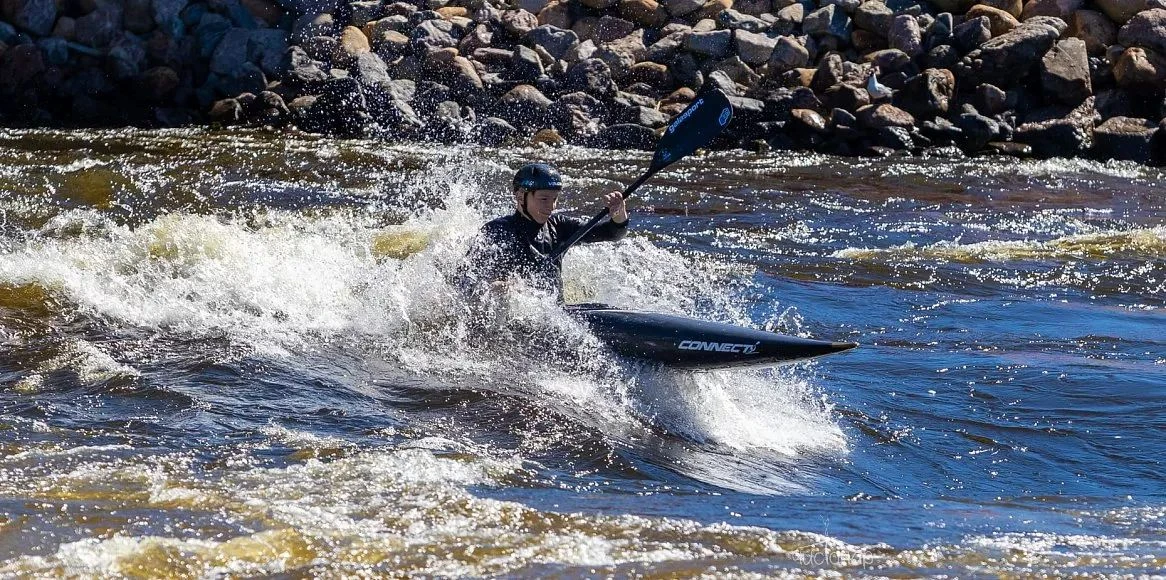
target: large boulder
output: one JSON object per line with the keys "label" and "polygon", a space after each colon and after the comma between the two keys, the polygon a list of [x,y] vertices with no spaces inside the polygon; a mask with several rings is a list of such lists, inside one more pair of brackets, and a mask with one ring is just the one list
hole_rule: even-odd
{"label": "large boulder", "polygon": [[529,130],[535,130],[543,128],[549,125],[549,114],[552,101],[544,95],[535,87],[523,84],[515,87],[501,97],[498,104],[499,116],[518,128]]}
{"label": "large boulder", "polygon": [[617,6],[619,14],[624,18],[645,27],[654,28],[661,26],[669,20],[669,12],[655,0],[620,0]]}
{"label": "large boulder", "polygon": [[737,52],[743,62],[753,65],[762,64],[768,62],[778,41],[777,36],[770,34],[761,34],[740,30],[736,30],[733,37]]}
{"label": "large boulder", "polygon": [[1166,9],[1152,9],[1140,12],[1131,18],[1118,32],[1118,42],[1125,47],[1137,46],[1152,49],[1161,54],[1166,54]]}
{"label": "large boulder", "polygon": [[1002,10],[1014,17],[1020,19],[1024,7],[1022,0],[981,0],[979,3],[990,7]]}
{"label": "large boulder", "polygon": [[614,95],[617,90],[610,67],[603,60],[596,58],[589,58],[578,62],[569,69],[563,79],[562,85],[565,92],[571,92],[580,91],[601,98],[608,98]]}
{"label": "large boulder", "polygon": [[805,15],[802,23],[803,33],[816,37],[829,36],[848,43],[853,31],[853,25],[849,16],[840,8],[833,4],[828,4]]}
{"label": "large boulder", "polygon": [[723,58],[730,53],[732,46],[732,31],[726,30],[718,30],[709,32],[694,32],[684,38],[684,49],[689,52],[700,55],[716,58]]}
{"label": "large boulder", "polygon": [[990,30],[993,37],[1001,36],[1013,30],[1019,25],[1019,21],[1012,15],[1005,11],[982,4],[978,4],[970,9],[966,14],[967,19],[982,17],[988,18]]}
{"label": "large boulder", "polygon": [[882,0],[869,0],[862,3],[854,13],[853,17],[854,23],[857,28],[875,33],[880,38],[887,38],[895,16],[894,12]]}
{"label": "large boulder", "polygon": [[1135,15],[1145,9],[1147,5],[1147,0],[1094,0],[1095,5],[1115,22],[1119,24],[1124,24],[1128,21]]}
{"label": "large boulder", "polygon": [[1088,58],[1085,42],[1077,38],[1069,38],[1058,42],[1043,57],[1041,65],[1041,83],[1046,99],[1053,100],[1069,106],[1076,106],[1092,95],[1092,89]]}
{"label": "large boulder", "polygon": [[0,84],[0,92],[7,92],[20,87],[34,80],[47,69],[41,51],[36,45],[28,44],[21,44],[4,51],[0,59],[0,76],[3,80]]}
{"label": "large boulder", "polygon": [[1153,50],[1136,47],[1132,47],[1125,50],[1115,61],[1113,67],[1114,78],[1119,87],[1137,90],[1161,91],[1166,85],[1166,58]]}
{"label": "large boulder", "polygon": [[1098,117],[1093,104],[1094,99],[1090,98],[1067,115],[1050,118],[1039,117],[1028,121],[1017,127],[1014,133],[1014,140],[1031,146],[1035,155],[1042,157],[1076,157],[1087,151],[1092,145],[1094,125]]}
{"label": "large boulder", "polygon": [[955,76],[947,69],[926,69],[921,73],[909,79],[902,89],[894,95],[894,105],[919,118],[929,119],[937,116],[943,116],[948,112],[950,101],[955,93]]}
{"label": "large boulder", "polygon": [[771,74],[778,75],[799,68],[808,67],[810,60],[810,55],[806,46],[798,38],[787,36],[780,36],[777,40],[768,62],[768,66]]}
{"label": "large boulder", "polygon": [[579,38],[575,32],[550,25],[541,25],[531,30],[527,35],[527,40],[536,46],[542,46],[555,60],[562,59],[568,50],[579,43]]}
{"label": "large boulder", "polygon": [[967,55],[958,65],[957,76],[966,78],[974,85],[986,82],[1003,87],[1012,86],[1026,77],[1039,63],[1067,26],[1063,21],[1050,17],[1036,17],[1023,23],[1007,34],[991,39]]}
{"label": "large boulder", "polygon": [[[431,19],[423,22],[414,28],[410,35],[411,48],[420,56],[440,49],[458,46],[461,35],[452,22],[439,19]],[[344,29],[347,33],[351,27]]]}
{"label": "large boulder", "polygon": [[628,72],[631,67],[643,57],[646,49],[643,42],[643,28],[619,39],[600,45],[593,57],[601,59],[609,65],[613,78],[622,79]]}
{"label": "large boulder", "polygon": [[986,17],[981,16],[976,18],[968,19],[953,28],[952,34],[955,45],[964,52],[969,52],[981,46],[992,37],[991,32],[990,20]]}
{"label": "large boulder", "polygon": [[859,124],[864,127],[874,129],[885,127],[899,127],[910,129],[915,125],[915,118],[909,113],[892,105],[885,104],[868,105],[857,110],[855,115]]}
{"label": "large boulder", "polygon": [[915,57],[923,53],[923,37],[917,19],[911,15],[901,14],[894,18],[887,38],[890,47],[901,51],[910,57]]}
{"label": "large boulder", "polygon": [[1111,159],[1135,161],[1141,163],[1150,163],[1153,156],[1152,143],[1159,130],[1159,123],[1145,119],[1118,116],[1108,119],[1093,130],[1094,143],[1093,154],[1101,159]]}
{"label": "large boulder", "polygon": [[509,10],[502,13],[501,22],[504,29],[516,38],[522,38],[533,29],[541,25],[537,17],[526,10],[519,9],[517,10]]}
{"label": "large boulder", "polygon": [[597,146],[615,149],[632,149],[651,150],[655,148],[658,137],[653,129],[635,124],[626,123],[608,126],[599,131],[594,139]]}
{"label": "large boulder", "polygon": [[3,0],[0,4],[0,12],[4,17],[4,19],[17,27],[38,36],[48,35],[52,31],[57,15],[57,2],[53,0]]}
{"label": "large boulder", "polygon": [[694,13],[702,8],[704,4],[704,0],[663,0],[662,3],[671,14],[678,17],[683,17]]}
{"label": "large boulder", "polygon": [[1059,18],[1068,21],[1073,13],[1081,9],[1084,4],[1084,0],[1031,0],[1024,5],[1022,12],[1018,15],[1012,14],[1019,17],[1022,22],[1036,16],[1050,16]]}
{"label": "large boulder", "polygon": [[1079,10],[1074,12],[1069,22],[1070,26],[1068,35],[1085,41],[1088,54],[1094,56],[1103,56],[1109,47],[1117,42],[1117,28],[1109,18],[1101,12],[1090,10]]}

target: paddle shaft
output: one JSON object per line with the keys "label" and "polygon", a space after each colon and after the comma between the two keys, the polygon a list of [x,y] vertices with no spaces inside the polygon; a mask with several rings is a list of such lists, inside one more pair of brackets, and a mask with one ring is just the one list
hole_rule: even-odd
{"label": "paddle shaft", "polygon": [[[701,94],[673,120],[659,139],[653,160],[645,173],[623,191],[622,197],[626,199],[654,174],[706,144],[726,127],[732,117],[732,107],[726,95],[717,88]],[[573,245],[585,236],[610,212],[605,208],[550,253],[550,259],[557,260]]]}
{"label": "paddle shaft", "polygon": [[[551,260],[555,260],[559,258],[573,245],[588,234],[593,229],[609,214],[609,209],[605,208],[597,214],[581,227],[569,238],[560,244],[549,256]],[[659,170],[654,165],[644,174],[623,191],[622,196],[625,200],[648,179]]]}

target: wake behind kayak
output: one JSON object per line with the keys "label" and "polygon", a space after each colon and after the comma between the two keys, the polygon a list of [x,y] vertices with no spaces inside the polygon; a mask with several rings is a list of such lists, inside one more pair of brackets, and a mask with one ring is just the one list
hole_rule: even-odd
{"label": "wake behind kayak", "polygon": [[631,358],[681,369],[706,370],[771,366],[843,351],[856,347],[857,343],[824,341],[789,336],[738,326],[675,315],[619,309],[600,304],[567,305],[568,314],[584,321],[599,338],[619,354]]}

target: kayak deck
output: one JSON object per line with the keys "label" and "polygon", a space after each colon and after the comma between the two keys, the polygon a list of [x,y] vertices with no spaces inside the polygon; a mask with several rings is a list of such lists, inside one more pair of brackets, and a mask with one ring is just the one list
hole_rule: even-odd
{"label": "kayak deck", "polygon": [[722,323],[707,321],[676,315],[618,309],[603,304],[580,304],[567,306],[569,314],[584,321],[599,338],[620,355],[682,369],[705,370],[772,366],[843,351],[856,347],[857,343],[824,341],[788,336]]}

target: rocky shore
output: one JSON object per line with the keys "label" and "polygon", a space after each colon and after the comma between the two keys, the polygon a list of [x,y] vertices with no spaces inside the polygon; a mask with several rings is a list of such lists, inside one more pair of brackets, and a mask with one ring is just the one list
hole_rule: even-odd
{"label": "rocky shore", "polygon": [[728,92],[738,112],[718,147],[805,149],[844,155],[886,155],[911,153],[1089,157],[1163,164],[1166,155],[1166,0],[924,0],[362,0],[0,0],[0,123],[8,126],[252,124],[345,136],[494,144],[573,143],[601,147],[653,147],[658,131],[708,83]]}

